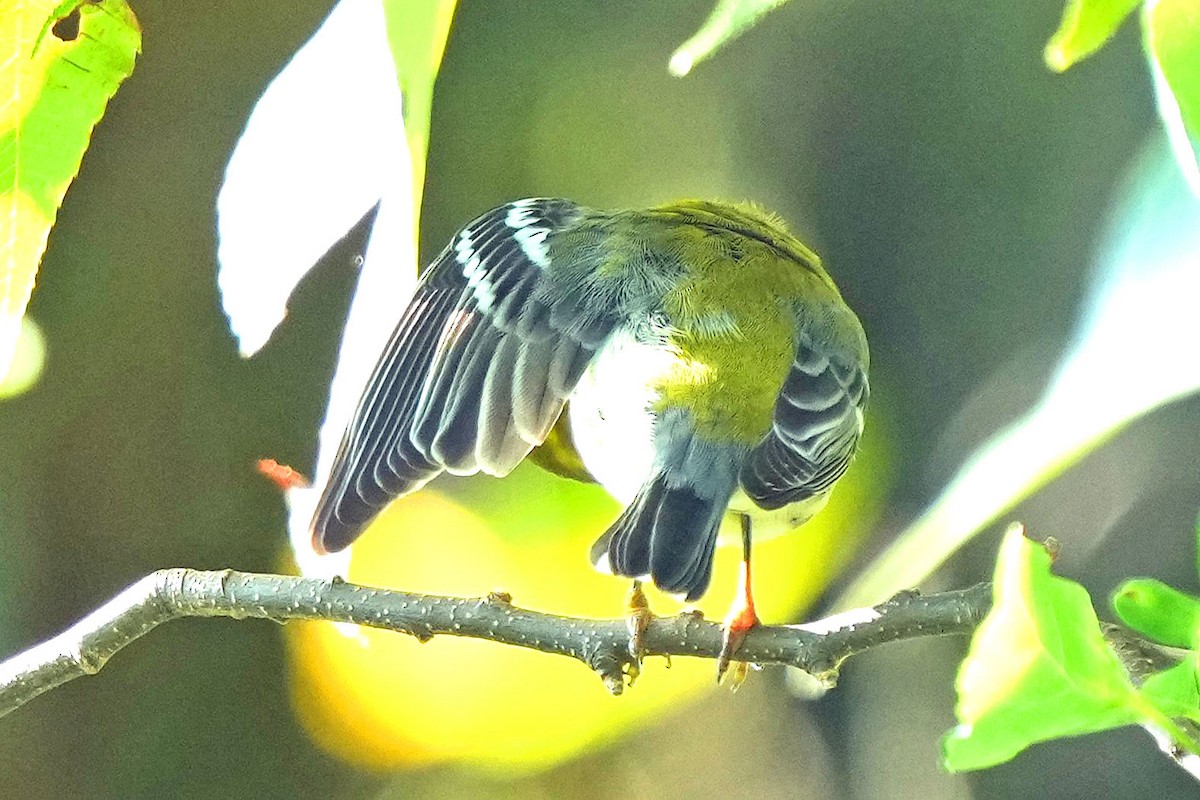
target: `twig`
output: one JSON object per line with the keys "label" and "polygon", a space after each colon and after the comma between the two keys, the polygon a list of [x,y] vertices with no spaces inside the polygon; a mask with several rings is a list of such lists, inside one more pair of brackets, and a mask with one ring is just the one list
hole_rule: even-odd
{"label": "twig", "polygon": [[[1173,666],[1186,656],[1186,651],[1174,650],[1146,641],[1117,625],[1101,623],[1105,639],[1117,654],[1135,685],[1140,686],[1151,675]],[[1164,754],[1194,778],[1200,781],[1200,757],[1180,747],[1177,739],[1158,726],[1149,723],[1142,725],[1152,736]],[[1172,721],[1191,742],[1200,741],[1200,726],[1186,718]]]}
{"label": "twig", "polygon": [[[621,693],[627,677],[636,674],[636,662],[630,652],[627,620],[587,620],[518,609],[503,594],[474,599],[430,596],[292,576],[176,568],[153,572],[58,636],[0,663],[0,717],[42,693],[78,677],[97,673],[116,652],[165,621],[186,617],[260,618],[283,622],[300,619],[345,622],[408,633],[423,641],[440,634],[481,638],[576,658],[597,672],[612,693]],[[838,615],[822,622],[801,626],[759,627],[749,633],[735,659],[761,664],[781,664],[799,667],[831,685],[844,658],[883,643],[926,636],[970,633],[991,605],[990,586],[983,584],[969,589],[925,596],[906,592],[874,608]],[[654,619],[645,631],[643,655],[717,658],[721,647],[721,626],[692,613]]]}

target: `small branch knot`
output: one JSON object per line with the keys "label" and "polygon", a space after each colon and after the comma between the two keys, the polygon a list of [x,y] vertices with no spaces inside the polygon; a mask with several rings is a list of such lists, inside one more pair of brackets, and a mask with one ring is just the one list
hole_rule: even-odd
{"label": "small branch knot", "polygon": [[93,675],[99,672],[107,662],[107,658],[103,654],[96,650],[82,645],[75,648],[71,655],[73,660],[78,666],[84,675]]}

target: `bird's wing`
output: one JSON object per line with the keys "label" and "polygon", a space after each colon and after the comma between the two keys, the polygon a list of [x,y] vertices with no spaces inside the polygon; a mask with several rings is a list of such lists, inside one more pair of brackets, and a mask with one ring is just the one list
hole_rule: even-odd
{"label": "bird's wing", "polygon": [[[340,446],[312,521],[313,546],[319,551],[332,552],[348,546],[391,499],[416,490],[444,470],[457,474],[507,474],[547,435],[595,352],[604,344],[617,323],[620,291],[587,262],[603,250],[587,246],[588,231],[580,231],[581,209],[562,199],[525,199],[494,209],[464,227],[424,274],[372,374]],[[554,238],[569,230],[583,246],[571,248],[572,257],[555,258]]]}
{"label": "bird's wing", "polygon": [[771,430],[760,444],[751,452],[742,469],[741,482],[746,494],[759,506],[770,511],[829,490],[845,471],[854,453],[863,425],[863,412],[870,392],[864,365],[856,360],[832,355],[802,334],[799,339],[794,360],[776,402]]}

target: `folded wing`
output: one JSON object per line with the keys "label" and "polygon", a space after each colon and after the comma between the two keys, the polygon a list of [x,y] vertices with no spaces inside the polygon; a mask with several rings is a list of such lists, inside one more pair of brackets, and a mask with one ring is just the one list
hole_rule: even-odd
{"label": "folded wing", "polygon": [[[424,274],[370,378],[342,441],[312,522],[313,545],[318,551],[331,552],[347,547],[390,500],[419,488],[440,473],[507,475],[549,432],[588,364],[616,326],[618,293],[583,262],[556,258],[555,237],[569,231],[578,238],[583,213],[576,205],[561,199],[525,199],[494,209],[463,228]],[[572,248],[571,252],[593,253],[599,248]]]}
{"label": "folded wing", "polygon": [[752,452],[742,468],[741,482],[746,494],[760,507],[772,510],[828,491],[846,470],[854,453],[863,425],[863,414],[869,393],[866,372],[857,360],[831,355],[801,335],[793,363],[776,403],[771,431]]}

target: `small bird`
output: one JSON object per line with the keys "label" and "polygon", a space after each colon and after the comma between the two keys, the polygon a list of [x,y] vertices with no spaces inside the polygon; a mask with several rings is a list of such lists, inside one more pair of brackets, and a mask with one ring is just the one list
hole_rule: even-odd
{"label": "small bird", "polygon": [[787,533],[820,511],[857,450],[868,393],[868,350],[864,330],[815,255],[775,218],[752,205],[688,200],[643,210],[595,211],[562,198],[527,198],[493,209],[461,229],[422,276],[370,378],[343,438],[311,524],[314,548],[321,553],[348,547],[389,501],[415,491],[441,473],[507,475],[548,436],[566,410],[574,445],[591,475],[626,507],[590,550],[595,567],[696,601],[707,589],[722,521],[736,523],[743,549],[741,588],[726,622],[719,678],[756,618],[750,586],[751,538]]}

